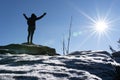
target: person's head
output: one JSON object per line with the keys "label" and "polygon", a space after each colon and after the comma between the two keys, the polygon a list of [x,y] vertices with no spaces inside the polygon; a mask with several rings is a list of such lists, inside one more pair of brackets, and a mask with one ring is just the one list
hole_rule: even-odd
{"label": "person's head", "polygon": [[36,18],[37,16],[33,13],[32,12],[31,18]]}

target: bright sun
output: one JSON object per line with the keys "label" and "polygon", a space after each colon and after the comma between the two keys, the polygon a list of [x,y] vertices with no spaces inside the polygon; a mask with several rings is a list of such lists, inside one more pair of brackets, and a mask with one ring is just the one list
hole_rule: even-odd
{"label": "bright sun", "polygon": [[103,21],[96,21],[94,25],[95,29],[96,32],[101,33],[105,32],[107,30],[108,26],[107,22]]}

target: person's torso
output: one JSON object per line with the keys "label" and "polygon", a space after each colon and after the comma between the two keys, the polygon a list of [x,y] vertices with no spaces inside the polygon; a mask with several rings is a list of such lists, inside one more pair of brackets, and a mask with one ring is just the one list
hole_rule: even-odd
{"label": "person's torso", "polygon": [[31,26],[35,26],[35,23],[36,19],[29,18],[27,22],[28,25]]}

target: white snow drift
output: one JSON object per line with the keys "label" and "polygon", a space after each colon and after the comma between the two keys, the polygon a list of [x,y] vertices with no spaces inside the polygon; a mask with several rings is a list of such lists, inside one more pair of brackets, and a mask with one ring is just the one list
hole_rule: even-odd
{"label": "white snow drift", "polygon": [[35,55],[19,54],[21,55],[9,54],[1,54],[0,57],[0,80],[113,80],[113,79],[115,76],[115,65],[120,65],[117,63],[112,59],[110,54],[104,51],[77,51],[70,54],[71,55],[63,56],[49,56]]}

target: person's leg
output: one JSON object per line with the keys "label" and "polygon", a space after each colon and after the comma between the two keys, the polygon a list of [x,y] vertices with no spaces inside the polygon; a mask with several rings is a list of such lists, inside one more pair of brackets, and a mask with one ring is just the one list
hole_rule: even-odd
{"label": "person's leg", "polygon": [[30,44],[33,44],[33,40],[34,30],[32,30],[31,33],[31,37]]}
{"label": "person's leg", "polygon": [[27,42],[29,45],[30,41],[30,30],[28,30]]}

